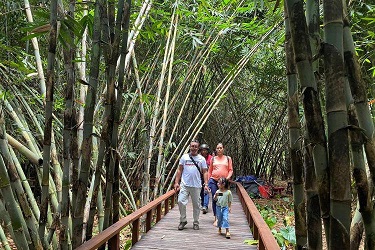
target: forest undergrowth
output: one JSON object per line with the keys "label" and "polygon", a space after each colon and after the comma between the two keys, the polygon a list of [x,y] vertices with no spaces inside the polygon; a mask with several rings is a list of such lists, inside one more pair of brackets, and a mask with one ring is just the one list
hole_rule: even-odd
{"label": "forest undergrowth", "polygon": [[[293,194],[286,192],[288,181],[275,181],[274,186],[281,187],[285,187],[284,191],[269,199],[257,198],[252,198],[262,216],[274,235],[282,249],[294,249],[295,240],[296,240],[294,228],[294,209]],[[322,249],[327,250],[328,248],[326,243],[324,230],[323,229],[322,236],[323,245]],[[364,236],[363,236],[358,250],[364,250]],[[356,202],[353,198],[352,207],[352,213],[354,213],[356,206]],[[323,220],[322,223],[323,226]]]}

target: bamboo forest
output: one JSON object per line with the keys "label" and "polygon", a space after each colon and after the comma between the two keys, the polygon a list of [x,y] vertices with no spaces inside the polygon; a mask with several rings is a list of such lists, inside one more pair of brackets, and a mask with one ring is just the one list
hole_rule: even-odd
{"label": "bamboo forest", "polygon": [[374,129],[375,99],[375,3],[371,1],[311,0],[253,0],[165,0],[29,0],[19,1],[1,0],[0,5],[0,108],[0,237],[2,249],[74,249],[115,223],[173,188],[180,157],[189,150],[189,144],[194,138],[214,149],[220,141],[233,160],[234,177],[251,175],[260,176],[268,181],[289,180],[293,183],[293,208],[296,243],[293,249],[361,249],[375,249],[375,133]]}

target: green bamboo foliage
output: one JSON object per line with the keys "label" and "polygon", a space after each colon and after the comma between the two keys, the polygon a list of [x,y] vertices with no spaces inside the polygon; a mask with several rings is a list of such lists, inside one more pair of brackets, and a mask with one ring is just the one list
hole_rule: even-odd
{"label": "green bamboo foliage", "polygon": [[[6,210],[9,214],[14,235],[14,240],[16,245],[18,249],[28,249],[29,245],[25,233],[28,233],[26,227],[22,226],[26,224],[23,218],[22,212],[13,194],[12,189],[10,185],[10,181],[8,176],[6,166],[3,159],[3,155],[0,155],[0,188],[2,195],[2,199],[5,203],[7,208]],[[4,126],[4,116],[2,106],[0,106],[0,128],[1,134],[5,135]]]}
{"label": "green bamboo foliage", "polygon": [[326,87],[326,106],[328,130],[329,161],[330,171],[330,196],[331,216],[329,249],[350,249],[350,239],[351,201],[350,184],[351,180],[350,171],[349,146],[348,129],[348,118],[345,87],[343,56],[343,36],[342,1],[330,0],[323,1],[324,17],[324,32],[325,36],[324,53],[324,68]]}
{"label": "green bamboo foliage", "polygon": [[[52,124],[53,98],[55,75],[54,70],[56,48],[57,36],[57,0],[52,0],[50,7],[50,35],[48,55],[47,77],[46,90],[45,120],[44,136],[43,143],[43,165],[42,188],[42,195],[40,209],[39,231],[39,235],[43,244],[45,237],[45,233],[47,218],[48,208],[49,184],[50,170],[49,172],[50,164],[51,146]],[[48,248],[45,245],[44,248]]]}
{"label": "green bamboo foliage", "polygon": [[76,204],[73,214],[73,226],[72,237],[73,249],[82,244],[82,242],[84,209],[86,201],[86,195],[91,164],[92,148],[93,124],[93,118],[95,103],[96,103],[98,82],[99,66],[101,51],[100,47],[101,33],[101,18],[100,20],[102,9],[104,4],[102,0],[97,0],[95,6],[93,34],[92,53],[88,86],[89,85],[87,94],[84,115],[84,125],[83,138],[81,150],[82,149],[80,170],[76,186],[76,200],[71,201]]}
{"label": "green bamboo foliage", "polygon": [[297,74],[294,61],[293,45],[291,39],[290,29],[288,17],[286,9],[285,10],[285,41],[286,63],[286,72],[288,84],[288,115],[289,137],[289,148],[293,177],[293,193],[294,203],[295,225],[297,249],[301,249],[306,245],[307,241],[306,212],[306,205],[304,192],[302,152],[301,145],[301,128],[299,120],[299,105],[298,101],[299,97],[298,92]]}
{"label": "green bamboo foliage", "polygon": [[295,0],[286,1],[290,21],[292,38],[298,75],[301,84],[302,96],[304,111],[304,115],[306,122],[308,138],[312,142],[314,163],[317,180],[320,204],[322,216],[326,233],[326,238],[329,239],[330,217],[329,185],[328,156],[326,145],[326,139],[325,135],[324,124],[318,92],[312,65],[312,59],[310,43],[308,35],[307,26],[303,6],[303,1]]}

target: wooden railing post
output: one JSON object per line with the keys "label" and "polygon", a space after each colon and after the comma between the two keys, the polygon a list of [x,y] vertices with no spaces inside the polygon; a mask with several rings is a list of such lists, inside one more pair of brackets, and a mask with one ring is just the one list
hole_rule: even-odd
{"label": "wooden railing post", "polygon": [[153,215],[153,209],[151,209],[151,210],[147,212],[146,219],[146,232],[148,232],[151,228],[152,219]]}
{"label": "wooden railing post", "polygon": [[173,197],[169,197],[171,198],[166,199],[164,203],[164,215],[168,213],[169,211],[169,203],[171,199],[172,201]]}
{"label": "wooden railing post", "polygon": [[156,210],[156,222],[159,222],[161,220],[162,210],[162,205],[161,203],[157,205]]}
{"label": "wooden railing post", "polygon": [[132,232],[132,245],[134,245],[137,241],[138,243],[139,237],[140,224],[140,220],[139,218],[134,221],[133,220],[132,227],[133,225]]}
{"label": "wooden railing post", "polygon": [[171,198],[171,208],[174,208],[175,204],[176,194],[174,194]]}
{"label": "wooden railing post", "polygon": [[115,250],[120,249],[120,241],[119,234],[117,234],[111,238],[108,242],[108,249]]}

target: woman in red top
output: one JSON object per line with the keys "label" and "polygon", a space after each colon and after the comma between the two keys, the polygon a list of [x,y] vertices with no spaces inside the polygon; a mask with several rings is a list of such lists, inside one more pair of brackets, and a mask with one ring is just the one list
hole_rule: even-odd
{"label": "woman in red top", "polygon": [[[224,155],[224,147],[222,143],[218,143],[216,147],[216,152],[217,156],[213,157],[210,164],[208,172],[208,186],[211,191],[212,195],[214,195],[218,189],[217,182],[219,178],[223,177],[229,180],[232,176],[233,172],[233,168],[232,161],[231,157]],[[216,202],[213,198],[212,201],[212,207],[215,218],[214,225],[216,224]]]}

